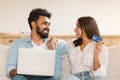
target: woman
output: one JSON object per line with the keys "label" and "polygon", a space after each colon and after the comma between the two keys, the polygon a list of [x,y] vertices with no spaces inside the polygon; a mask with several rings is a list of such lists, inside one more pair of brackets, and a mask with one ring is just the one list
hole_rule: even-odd
{"label": "woman", "polygon": [[[104,45],[102,41],[96,42],[92,40],[93,36],[96,35],[100,37],[102,36],[100,35],[96,21],[92,17],[86,16],[87,17],[82,17],[78,18],[75,29],[74,30],[75,34],[76,32],[76,39],[74,39],[68,42],[66,45],[68,52],[67,57],[65,53],[65,55],[63,55],[63,72],[67,72],[71,73],[75,76],[81,80],[91,80],[91,76],[101,76],[101,77],[106,75],[106,71],[108,60],[108,50],[106,46]],[[55,46],[51,45],[53,46],[50,46],[52,42],[54,45],[57,40],[54,39],[56,38],[52,38],[48,44],[48,46],[50,49],[54,49],[53,47]]]}
{"label": "woman", "polygon": [[[106,46],[102,43],[102,41],[97,42],[97,43],[93,41],[92,40],[93,35],[97,35],[97,36],[101,37],[99,32],[98,27],[95,20],[94,19],[94,18],[87,16],[85,17],[80,17],[77,21],[76,26],[74,30],[75,34],[76,32],[76,38],[78,39],[74,39],[68,42],[66,46],[68,50],[69,59],[70,65],[69,64],[70,68],[69,70],[67,66],[66,68],[66,61],[64,61],[66,57],[64,57],[63,62],[63,71],[71,72],[73,74],[81,80],[90,80],[93,75],[96,76],[104,76],[106,75],[106,71],[108,60],[108,50]],[[91,74],[92,72],[92,75]]]}

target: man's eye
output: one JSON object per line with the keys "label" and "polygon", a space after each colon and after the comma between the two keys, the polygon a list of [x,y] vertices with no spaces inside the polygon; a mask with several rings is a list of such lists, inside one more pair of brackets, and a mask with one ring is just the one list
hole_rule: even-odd
{"label": "man's eye", "polygon": [[45,22],[42,24],[46,25],[48,23]]}
{"label": "man's eye", "polygon": [[45,22],[42,24],[46,25],[50,25],[50,23]]}

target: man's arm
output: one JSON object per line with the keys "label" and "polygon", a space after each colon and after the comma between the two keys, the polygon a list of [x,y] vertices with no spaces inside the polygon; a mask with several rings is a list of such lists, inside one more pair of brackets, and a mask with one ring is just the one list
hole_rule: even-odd
{"label": "man's arm", "polygon": [[67,53],[66,42],[63,40],[58,39],[54,37],[51,37],[49,40],[47,45],[48,49],[53,50],[57,47],[59,47],[61,49],[61,53],[62,55],[66,53]]}
{"label": "man's arm", "polygon": [[14,42],[10,45],[9,49],[7,61],[6,70],[8,76],[10,77],[14,77],[17,73],[16,66],[17,68],[17,58],[18,54],[17,56],[18,52],[18,48],[16,42]]}

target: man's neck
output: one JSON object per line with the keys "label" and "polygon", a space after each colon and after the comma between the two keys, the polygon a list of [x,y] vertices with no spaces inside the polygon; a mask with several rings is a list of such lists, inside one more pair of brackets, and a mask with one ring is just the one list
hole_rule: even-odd
{"label": "man's neck", "polygon": [[31,40],[37,45],[41,45],[44,41],[45,40],[38,35],[32,34],[31,35]]}

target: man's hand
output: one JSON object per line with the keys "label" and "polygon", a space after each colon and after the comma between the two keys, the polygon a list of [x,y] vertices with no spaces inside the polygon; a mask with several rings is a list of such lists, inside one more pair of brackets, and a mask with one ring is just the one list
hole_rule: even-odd
{"label": "man's hand", "polygon": [[54,50],[57,42],[57,39],[55,37],[51,37],[50,40],[49,40],[47,45],[48,49],[53,50]]}
{"label": "man's hand", "polygon": [[9,74],[10,74],[10,77],[13,78],[17,73],[17,69],[12,69]]}

